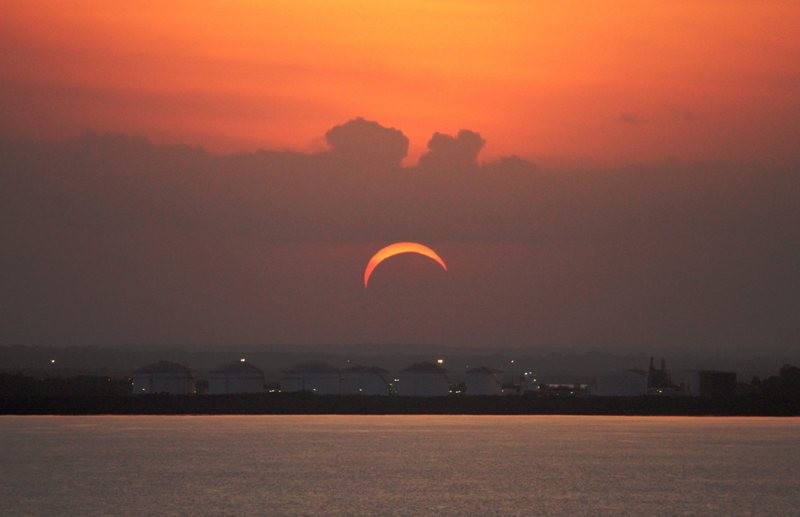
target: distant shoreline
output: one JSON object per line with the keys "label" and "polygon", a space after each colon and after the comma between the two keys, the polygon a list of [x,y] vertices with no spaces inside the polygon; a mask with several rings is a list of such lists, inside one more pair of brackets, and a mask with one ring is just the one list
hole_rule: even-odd
{"label": "distant shoreline", "polygon": [[352,396],[298,394],[206,395],[167,395],[60,397],[26,397],[0,398],[0,415],[304,415],[371,415],[426,415],[598,415],[639,416],[800,416],[800,400],[773,398],[761,396],[740,396],[725,398],[659,397],[596,397],[546,398],[534,396],[448,396],[444,397]]}

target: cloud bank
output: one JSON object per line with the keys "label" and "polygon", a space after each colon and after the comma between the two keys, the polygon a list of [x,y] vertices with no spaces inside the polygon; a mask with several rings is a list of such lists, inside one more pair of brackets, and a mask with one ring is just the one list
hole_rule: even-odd
{"label": "cloud bank", "polygon": [[[272,151],[216,156],[198,148],[154,145],[138,137],[90,134],[63,142],[0,142],[0,233],[3,239],[0,341],[4,344],[117,344],[129,342],[164,344],[309,343],[383,341],[516,346],[685,347],[732,352],[791,351],[800,337],[795,321],[800,304],[800,244],[800,184],[797,166],[668,163],[611,170],[543,171],[516,156],[483,163],[477,159],[485,142],[477,132],[463,130],[454,136],[435,133],[417,167],[401,167],[409,143],[402,131],[357,118],[331,129],[325,136],[330,149],[312,154]],[[449,264],[447,275],[422,262],[398,260],[376,274],[365,292],[359,281],[366,261],[376,248],[397,240],[417,240],[434,247]]]}

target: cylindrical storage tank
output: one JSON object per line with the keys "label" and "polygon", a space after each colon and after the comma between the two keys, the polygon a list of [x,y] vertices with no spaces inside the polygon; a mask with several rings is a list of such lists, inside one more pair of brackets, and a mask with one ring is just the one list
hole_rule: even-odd
{"label": "cylindrical storage tank", "polygon": [[141,367],[133,372],[133,394],[163,393],[174,394],[190,394],[195,393],[195,381],[193,373],[188,367],[177,363],[166,361],[161,361]]}
{"label": "cylindrical storage tank", "polygon": [[209,372],[209,381],[208,394],[260,393],[264,392],[264,374],[262,370],[248,362],[244,361],[240,361],[230,364],[221,366]]}
{"label": "cylindrical storage tank", "polygon": [[500,371],[485,367],[478,367],[467,371],[465,378],[465,393],[468,395],[500,395],[502,392],[502,385],[497,376]]}
{"label": "cylindrical storage tank", "polygon": [[402,396],[447,396],[450,392],[450,383],[447,377],[445,369],[433,363],[417,363],[406,368],[400,372],[398,384],[398,394]]}

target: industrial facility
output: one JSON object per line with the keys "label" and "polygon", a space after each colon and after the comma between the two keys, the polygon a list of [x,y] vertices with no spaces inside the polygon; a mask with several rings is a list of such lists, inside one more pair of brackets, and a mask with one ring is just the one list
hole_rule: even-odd
{"label": "industrial facility", "polygon": [[134,371],[131,379],[133,393],[139,395],[163,393],[180,395],[193,394],[223,395],[285,392],[323,395],[404,396],[433,397],[453,395],[458,396],[528,395],[546,398],[596,396],[605,397],[678,396],[705,397],[721,397],[735,395],[737,388],[736,373],[713,370],[696,370],[679,373],[676,383],[663,358],[658,367],[651,356],[648,370],[638,369],[600,373],[585,383],[556,384],[537,381],[533,371],[506,372],[487,366],[469,367],[451,376],[444,367],[444,359],[415,363],[394,374],[380,367],[356,365],[340,368],[323,361],[310,361],[299,363],[281,372],[279,383],[277,374],[267,383],[265,372],[242,357],[237,361],[214,368],[198,380],[193,370],[179,363],[162,361],[146,365]]}
{"label": "industrial facility", "polygon": [[397,384],[397,394],[404,396],[422,396],[427,397],[448,395],[451,391],[450,382],[447,376],[447,372],[442,366],[432,363],[416,363],[402,370],[399,374]]}
{"label": "industrial facility", "polygon": [[195,381],[193,373],[188,367],[177,363],[166,361],[160,361],[141,367],[133,372],[132,384],[134,394],[142,394],[163,393],[181,395],[196,393]]}
{"label": "industrial facility", "polygon": [[685,393],[690,396],[697,397],[718,397],[731,396],[735,394],[737,381],[737,373],[731,372],[704,370],[686,372],[684,383]]}
{"label": "industrial facility", "polygon": [[214,394],[260,393],[264,392],[265,382],[263,371],[242,358],[238,361],[233,363],[221,366],[209,372],[208,379],[208,394]]}
{"label": "industrial facility", "polygon": [[391,384],[388,376],[389,372],[382,368],[374,366],[368,367],[358,365],[341,370],[340,381],[340,393],[344,395],[350,394],[369,395],[387,395],[391,394]]}
{"label": "industrial facility", "polygon": [[305,392],[314,393],[322,395],[340,394],[340,370],[329,364],[321,361],[311,361],[298,364],[284,371],[280,383],[282,392]]}
{"label": "industrial facility", "polygon": [[629,371],[618,372],[599,375],[596,380],[595,388],[593,394],[599,396],[642,396],[647,394],[648,384],[647,373],[635,370],[627,370]]}
{"label": "industrial facility", "polygon": [[501,395],[503,390],[502,382],[498,378],[500,371],[489,367],[476,367],[467,371],[465,377],[465,395]]}

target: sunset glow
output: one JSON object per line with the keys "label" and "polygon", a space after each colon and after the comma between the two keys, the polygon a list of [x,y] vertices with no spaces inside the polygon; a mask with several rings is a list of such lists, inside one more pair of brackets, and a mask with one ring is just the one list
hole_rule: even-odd
{"label": "sunset glow", "polygon": [[676,157],[686,159],[750,159],[759,154],[777,158],[795,155],[795,142],[800,141],[796,64],[800,59],[800,38],[796,38],[800,4],[783,2],[618,2],[613,5],[592,1],[557,3],[522,1],[385,1],[211,2],[177,1],[170,3],[6,0],[0,22],[0,94],[15,101],[7,106],[0,137],[63,137],[86,131],[135,132],[163,143],[188,143],[219,151],[285,148],[307,151],[325,147],[320,135],[335,124],[359,115],[403,129],[411,141],[409,161],[414,162],[435,130],[452,133],[464,128],[479,131],[486,139],[485,159],[514,153],[529,158],[616,163]]}
{"label": "sunset glow", "polygon": [[410,253],[416,253],[422,255],[431,259],[438,263],[447,272],[447,266],[441,257],[434,251],[430,248],[421,244],[412,242],[397,242],[381,249],[371,258],[366,267],[364,273],[364,287],[367,287],[371,275],[375,268],[387,259],[399,254]]}
{"label": "sunset glow", "polygon": [[[3,239],[0,342],[11,344],[298,344],[407,343],[478,347],[491,346],[639,350],[640,346],[787,352],[800,343],[797,233],[800,225],[800,2],[783,0],[545,1],[535,0],[258,0],[145,2],[141,0],[0,0],[0,233]],[[448,274],[421,257],[398,258],[365,290],[375,267],[398,253],[416,253],[447,267],[434,250],[408,241],[374,252],[399,238],[427,243],[447,255]],[[49,350],[36,363],[64,365],[65,356]],[[246,348],[229,358],[255,360]]]}

